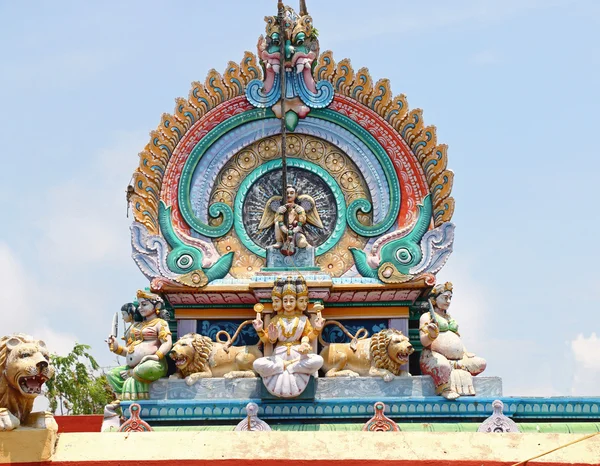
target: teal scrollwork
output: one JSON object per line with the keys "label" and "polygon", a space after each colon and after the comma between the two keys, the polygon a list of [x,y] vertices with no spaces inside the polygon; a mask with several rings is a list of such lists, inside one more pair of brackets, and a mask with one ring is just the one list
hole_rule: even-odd
{"label": "teal scrollwork", "polygon": [[233,251],[219,258],[210,268],[203,268],[202,263],[203,259],[203,255],[202,251],[191,245],[184,243],[176,233],[173,227],[171,217],[172,206],[167,207],[162,200],[159,205],[159,221],[161,232],[167,243],[171,248],[166,260],[168,268],[173,272],[179,274],[188,274],[195,271],[201,271],[206,275],[208,282],[225,277],[231,267],[233,260]]}
{"label": "teal scrollwork", "polygon": [[[346,213],[346,205],[343,192],[333,177],[325,170],[317,165],[301,159],[291,158],[286,161],[288,166],[310,171],[320,177],[329,187],[332,191],[336,203],[337,213],[337,218],[331,234],[326,241],[317,247],[315,251],[315,255],[321,255],[333,248],[344,234]],[[242,182],[238,190],[234,203],[234,210],[237,212],[242,212],[244,200],[248,192],[254,183],[261,177],[267,173],[276,170],[281,169],[282,165],[281,160],[271,160],[258,167],[247,176]],[[234,228],[239,238],[246,247],[255,254],[261,257],[266,257],[266,251],[252,240],[248,234],[245,227],[242,215],[236,215],[234,221]]]}
{"label": "teal scrollwork", "polygon": [[357,216],[358,212],[369,213],[372,208],[371,202],[366,199],[357,199],[349,205],[346,213],[346,217],[349,227],[358,234],[365,237],[373,237],[380,236],[392,227],[397,218],[400,207],[400,187],[398,179],[392,163],[389,157],[384,149],[370,133],[360,125],[344,115],[328,109],[314,109],[311,116],[331,122],[340,126],[349,131],[361,140],[375,155],[385,174],[388,185],[390,197],[390,208],[383,219],[375,225],[369,226],[364,225],[358,220]]}
{"label": "teal scrollwork", "polygon": [[379,251],[380,264],[379,268],[372,268],[367,261],[367,256],[364,251],[354,248],[350,248],[352,254],[358,271],[361,275],[371,278],[380,278],[379,273],[380,269],[384,266],[393,266],[401,275],[410,275],[410,269],[420,263],[423,255],[420,244],[423,237],[427,231],[431,221],[432,215],[432,210],[431,195],[427,195],[422,204],[418,206],[419,212],[418,218],[413,228],[408,234],[401,238],[391,240],[382,246]]}
{"label": "teal scrollwork", "polygon": [[214,203],[209,208],[210,217],[216,218],[222,215],[222,223],[217,226],[208,225],[197,218],[192,208],[189,195],[193,173],[200,160],[213,143],[230,131],[246,123],[267,118],[274,118],[272,111],[267,109],[254,109],[232,117],[211,130],[196,146],[192,151],[182,171],[178,193],[178,200],[182,215],[188,225],[198,233],[209,238],[216,238],[224,236],[232,228],[234,221],[233,209],[225,203]]}

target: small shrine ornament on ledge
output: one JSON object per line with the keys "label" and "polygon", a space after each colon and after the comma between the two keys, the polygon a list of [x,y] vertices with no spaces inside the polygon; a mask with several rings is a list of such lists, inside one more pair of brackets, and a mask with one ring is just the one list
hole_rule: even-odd
{"label": "small shrine ornament on ledge", "polygon": [[503,403],[499,400],[495,400],[492,404],[493,410],[493,414],[482,423],[478,429],[478,432],[491,433],[519,433],[520,429],[515,422],[503,414]]}
{"label": "small shrine ornament on ledge", "polygon": [[362,431],[380,432],[384,432],[395,431],[397,432],[401,430],[396,423],[384,414],[385,410],[385,404],[382,402],[377,402],[374,406],[375,413],[373,417],[363,426]]}
{"label": "small shrine ornament on ledge", "polygon": [[246,407],[247,417],[237,424],[233,431],[272,431],[271,427],[265,422],[258,418],[258,411],[259,407],[256,403],[250,402]]}
{"label": "small shrine ornament on ledge", "polygon": [[123,423],[118,432],[152,432],[153,430],[149,424],[140,418],[141,408],[139,404],[134,403],[129,407],[131,415],[129,419]]}

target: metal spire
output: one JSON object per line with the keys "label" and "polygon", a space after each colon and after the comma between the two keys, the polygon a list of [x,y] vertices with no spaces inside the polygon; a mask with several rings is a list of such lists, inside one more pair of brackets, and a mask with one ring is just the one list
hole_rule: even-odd
{"label": "metal spire", "polygon": [[285,56],[285,30],[284,5],[282,0],[278,0],[278,21],[280,32],[280,70],[281,102],[281,147],[282,169],[282,205],[285,204],[286,199],[287,177],[286,143],[285,99],[286,85]]}
{"label": "metal spire", "polygon": [[306,5],[306,1],[304,0],[300,0],[299,15],[301,16],[308,15],[307,7]]}

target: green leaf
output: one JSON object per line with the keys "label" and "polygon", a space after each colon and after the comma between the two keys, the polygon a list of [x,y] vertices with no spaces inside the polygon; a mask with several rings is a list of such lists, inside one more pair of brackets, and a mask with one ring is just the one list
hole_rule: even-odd
{"label": "green leaf", "polygon": [[114,397],[105,374],[100,370],[100,366],[89,352],[91,346],[80,344],[76,344],[68,355],[62,356],[55,354],[51,354],[51,361],[55,368],[55,377],[46,383],[47,391],[46,396],[49,400],[50,409],[54,412],[58,411],[62,414],[101,414],[106,404],[114,401]]}

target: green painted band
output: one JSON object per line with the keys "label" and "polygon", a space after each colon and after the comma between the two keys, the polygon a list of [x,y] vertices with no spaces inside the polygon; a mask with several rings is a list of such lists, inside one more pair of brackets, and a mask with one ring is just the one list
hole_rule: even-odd
{"label": "green painted band", "polygon": [[347,221],[349,225],[357,234],[367,237],[373,237],[381,235],[391,228],[397,219],[400,208],[400,188],[399,181],[392,163],[387,153],[375,138],[365,129],[357,123],[346,116],[329,109],[313,109],[310,115],[317,118],[339,125],[350,132],[364,143],[376,157],[384,172],[389,187],[390,197],[390,207],[388,212],[382,221],[375,225],[370,226],[366,226],[360,223],[357,218],[358,210],[366,213],[370,212],[372,207],[370,202],[366,199],[358,199],[351,203],[347,211]]}
{"label": "green painted band", "polygon": [[223,222],[216,227],[205,224],[197,218],[193,211],[189,195],[193,174],[199,162],[209,148],[219,139],[229,132],[246,123],[267,118],[274,118],[273,112],[269,109],[253,109],[232,117],[221,123],[206,134],[194,148],[190,154],[182,171],[178,193],[179,207],[183,217],[190,227],[200,234],[212,238],[222,237],[230,230],[234,222],[233,209],[224,203],[215,203],[210,206],[209,213],[211,217],[223,216]]}
{"label": "green painted band", "polygon": [[[224,203],[215,203],[210,206],[209,213],[213,218],[223,214],[223,222],[217,227],[210,226],[199,220],[193,212],[189,195],[193,173],[202,157],[210,147],[214,143],[228,132],[246,123],[275,117],[271,109],[253,109],[230,118],[211,130],[193,149],[182,171],[178,193],[179,206],[184,219],[192,228],[202,235],[213,238],[224,236],[234,224],[234,217],[232,209]],[[358,199],[351,203],[346,210],[346,219],[350,227],[357,233],[366,237],[373,237],[381,235],[391,228],[397,219],[400,207],[400,188],[399,181],[390,158],[384,149],[370,133],[357,123],[345,116],[329,109],[312,109],[311,116],[336,124],[347,130],[363,142],[376,157],[383,170],[389,187],[390,197],[390,209],[382,221],[375,225],[365,226],[358,221],[357,216],[359,211],[366,213],[370,212],[372,208],[371,203],[366,199]],[[324,249],[322,244],[320,251],[317,255],[322,254]]]}
{"label": "green painted band", "polygon": [[[329,187],[332,191],[336,203],[337,211],[337,216],[333,231],[324,243],[315,248],[315,256],[323,254],[332,248],[341,238],[345,232],[346,205],[343,193],[341,189],[333,177],[325,170],[319,166],[301,159],[289,158],[287,161],[287,166],[307,170],[319,176]],[[271,160],[258,167],[254,170],[244,179],[239,188],[234,203],[234,209],[241,213],[243,209],[243,203],[247,193],[251,187],[259,178],[267,173],[282,168],[282,160]],[[247,233],[243,223],[243,215],[236,215],[234,221],[234,227],[237,234],[244,245],[252,252],[261,257],[266,257],[266,250],[254,242]]]}

